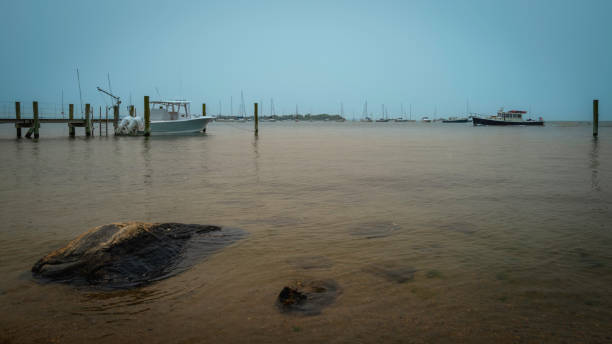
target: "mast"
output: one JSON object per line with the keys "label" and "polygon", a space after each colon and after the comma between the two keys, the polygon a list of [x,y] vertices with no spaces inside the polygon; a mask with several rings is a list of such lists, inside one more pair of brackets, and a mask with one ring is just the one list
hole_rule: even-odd
{"label": "mast", "polygon": [[410,111],[409,109],[410,113],[410,121],[412,118],[412,104],[409,105]]}
{"label": "mast", "polygon": [[79,70],[77,67],[77,77],[79,92],[80,102],[81,112],[81,116],[83,113],[83,104],[81,88],[80,81],[80,77]]}
{"label": "mast", "polygon": [[64,115],[64,95],[63,90],[62,88],[61,95],[61,114],[63,118]]}
{"label": "mast", "polygon": [[232,116],[233,116],[233,96],[230,96],[230,111],[229,115]]}
{"label": "mast", "polygon": [[246,114],[246,109],[244,101],[243,91],[241,89],[241,110],[240,108],[241,116],[244,118]]}

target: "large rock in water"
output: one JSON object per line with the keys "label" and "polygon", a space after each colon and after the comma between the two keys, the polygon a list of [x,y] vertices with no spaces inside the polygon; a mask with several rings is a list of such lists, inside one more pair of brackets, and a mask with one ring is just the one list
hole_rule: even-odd
{"label": "large rock in water", "polygon": [[215,251],[241,239],[246,233],[240,229],[194,224],[129,222],[127,223],[115,223],[94,228],[76,238],[65,247],[50,253],[38,261],[32,268],[33,275],[41,280],[81,285],[88,285],[109,289],[138,287],[172,276],[187,269]]}

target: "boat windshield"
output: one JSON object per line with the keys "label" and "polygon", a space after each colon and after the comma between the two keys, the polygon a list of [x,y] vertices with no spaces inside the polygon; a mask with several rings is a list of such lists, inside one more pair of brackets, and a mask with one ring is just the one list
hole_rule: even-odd
{"label": "boat windshield", "polygon": [[151,107],[150,112],[152,121],[165,121],[169,120],[190,119],[191,117],[189,109],[190,103],[189,101],[179,100],[174,101],[151,101],[150,104]]}

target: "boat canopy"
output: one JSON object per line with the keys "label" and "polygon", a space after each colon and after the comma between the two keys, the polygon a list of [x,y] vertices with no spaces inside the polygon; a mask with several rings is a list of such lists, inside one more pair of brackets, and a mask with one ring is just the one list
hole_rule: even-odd
{"label": "boat canopy", "polygon": [[151,104],[156,104],[175,105],[179,105],[190,104],[191,102],[192,101],[182,100],[161,100],[157,101],[150,101]]}
{"label": "boat canopy", "polygon": [[189,110],[189,106],[191,102],[186,100],[160,100],[156,101],[150,101],[151,111],[151,120],[163,121],[183,119],[190,119],[191,115]]}

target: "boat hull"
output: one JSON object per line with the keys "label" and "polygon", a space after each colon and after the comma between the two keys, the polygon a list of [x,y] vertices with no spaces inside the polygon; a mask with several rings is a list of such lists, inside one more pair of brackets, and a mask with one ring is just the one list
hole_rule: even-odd
{"label": "boat hull", "polygon": [[198,117],[200,118],[195,118],[183,120],[161,121],[151,121],[151,133],[155,135],[160,134],[185,134],[190,133],[205,132],[207,124],[215,118],[213,117]]}
{"label": "boat hull", "polygon": [[472,117],[473,125],[485,125],[508,126],[543,126],[545,122],[541,121],[508,121],[492,119],[485,119],[476,117]]}
{"label": "boat hull", "polygon": [[458,119],[454,120],[444,120],[441,122],[446,123],[468,123],[468,119]]}

